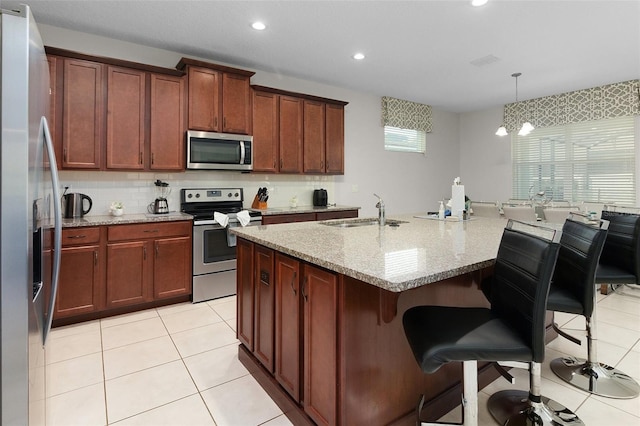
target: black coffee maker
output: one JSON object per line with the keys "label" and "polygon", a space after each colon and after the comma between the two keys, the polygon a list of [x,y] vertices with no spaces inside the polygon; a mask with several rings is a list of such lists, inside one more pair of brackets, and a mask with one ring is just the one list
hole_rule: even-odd
{"label": "black coffee maker", "polygon": [[322,207],[326,207],[328,203],[328,198],[327,191],[324,189],[318,189],[313,191],[313,205],[315,206]]}

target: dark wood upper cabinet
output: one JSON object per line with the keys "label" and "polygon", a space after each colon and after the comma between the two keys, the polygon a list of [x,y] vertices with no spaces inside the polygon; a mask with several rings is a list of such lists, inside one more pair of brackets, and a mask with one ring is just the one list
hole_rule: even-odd
{"label": "dark wood upper cabinet", "polygon": [[65,59],[64,62],[62,126],[62,161],[58,161],[62,168],[87,169],[101,169],[101,151],[103,138],[105,133],[103,128],[104,106],[103,83],[104,65],[96,62],[74,59]]}
{"label": "dark wood upper cabinet", "polygon": [[273,93],[252,90],[253,154],[253,172],[269,172],[273,173],[277,172],[279,168],[278,129],[278,95]]}
{"label": "dark wood upper cabinet", "polygon": [[325,169],[325,103],[306,100],[304,102],[304,133],[303,140],[304,152],[303,156],[304,160],[304,173],[324,173]]}
{"label": "dark wood upper cabinet", "polygon": [[106,150],[107,156],[106,169],[144,169],[145,147],[145,114],[147,106],[146,101],[146,73],[138,70],[108,66],[107,96],[107,141]]}
{"label": "dark wood upper cabinet", "polygon": [[185,148],[186,84],[185,78],[158,74],[150,74],[150,130],[149,134],[150,144],[150,170],[171,170],[182,171],[185,167]]}
{"label": "dark wood upper cabinet", "polygon": [[280,158],[279,171],[282,173],[302,173],[302,169],[303,153],[302,149],[303,135],[303,99],[281,95],[279,98],[279,148]]}
{"label": "dark wood upper cabinet", "polygon": [[325,172],[328,174],[344,174],[344,105],[326,104],[325,111]]}
{"label": "dark wood upper cabinet", "polygon": [[256,73],[253,72],[186,58],[182,58],[175,68],[187,71],[188,79],[188,129],[195,130],[244,134],[249,134],[251,127],[251,110],[250,77]]}

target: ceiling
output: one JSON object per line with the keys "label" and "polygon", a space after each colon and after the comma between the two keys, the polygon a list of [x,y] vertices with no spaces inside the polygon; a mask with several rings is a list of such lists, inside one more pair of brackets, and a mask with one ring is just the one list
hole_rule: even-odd
{"label": "ceiling", "polygon": [[[445,111],[466,112],[501,105],[515,101],[515,81],[510,74],[521,71],[518,81],[519,101],[622,81],[640,78],[640,0],[615,1],[611,0],[572,1],[548,0],[490,0],[484,7],[472,7],[469,0],[421,1],[194,1],[33,0],[0,1],[2,9],[24,2],[30,4],[37,22],[177,52],[243,67],[296,77],[383,96],[391,96],[429,104]],[[260,33],[249,26],[255,19],[264,22],[268,27]],[[363,52],[367,57],[359,62],[351,57],[356,52]]]}

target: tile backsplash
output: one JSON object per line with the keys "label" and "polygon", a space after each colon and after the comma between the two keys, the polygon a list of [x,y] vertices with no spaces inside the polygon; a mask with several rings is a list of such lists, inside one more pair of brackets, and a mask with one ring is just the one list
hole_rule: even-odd
{"label": "tile backsplash", "polygon": [[157,178],[170,184],[171,192],[168,198],[170,211],[178,211],[180,207],[180,189],[189,188],[220,187],[241,187],[244,193],[244,207],[249,208],[259,187],[267,187],[269,191],[268,207],[286,207],[293,196],[297,196],[299,206],[312,205],[313,190],[321,188],[327,189],[330,203],[334,203],[334,176],[244,174],[236,172],[190,171],[179,173],[119,172],[83,171],[63,171],[59,172],[61,192],[68,186],[68,193],[77,192],[86,194],[93,200],[93,206],[88,215],[107,215],[112,202],[119,201],[125,205],[125,213],[145,213],[149,204],[153,202],[158,195],[154,183]]}

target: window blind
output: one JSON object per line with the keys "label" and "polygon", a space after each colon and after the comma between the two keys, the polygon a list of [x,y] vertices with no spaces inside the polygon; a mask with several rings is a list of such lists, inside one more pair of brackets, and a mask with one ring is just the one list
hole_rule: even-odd
{"label": "window blind", "polygon": [[424,153],[426,150],[426,133],[423,131],[397,128],[389,126],[384,126],[385,145],[385,149],[390,151],[413,152],[417,152]]}
{"label": "window blind", "polygon": [[540,191],[545,191],[546,197],[555,200],[567,200],[575,203],[582,201],[628,205],[635,205],[636,182],[635,173],[635,118],[631,116],[601,120],[581,122],[546,128],[538,128],[527,136],[512,135],[513,198],[527,198]]}

